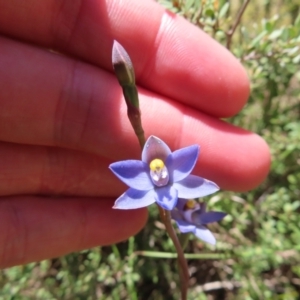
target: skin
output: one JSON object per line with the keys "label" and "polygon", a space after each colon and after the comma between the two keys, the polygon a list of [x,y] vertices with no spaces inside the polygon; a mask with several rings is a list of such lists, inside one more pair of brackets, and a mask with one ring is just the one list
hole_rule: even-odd
{"label": "skin", "polygon": [[112,162],[124,159],[140,159],[140,150],[126,115],[126,109],[120,86],[112,72],[111,53],[113,39],[118,40],[128,52],[135,68],[143,120],[146,136],[155,135],[164,140],[173,150],[193,144],[201,145],[201,153],[193,174],[205,177],[215,182],[224,190],[244,191],[254,188],[262,182],[268,173],[270,158],[268,146],[259,136],[224,122],[220,118],[232,116],[239,112],[246,102],[249,94],[249,83],[245,70],[228,51],[201,31],[186,21],[166,11],[154,1],[129,0],[125,1],[65,0],[26,0],[0,0],[0,197],[0,267],[6,267],[58,256],[98,245],[107,245],[121,241],[136,233],[145,225],[147,218],[147,209],[124,211],[111,209],[114,201],[126,188],[108,169],[108,165]]}

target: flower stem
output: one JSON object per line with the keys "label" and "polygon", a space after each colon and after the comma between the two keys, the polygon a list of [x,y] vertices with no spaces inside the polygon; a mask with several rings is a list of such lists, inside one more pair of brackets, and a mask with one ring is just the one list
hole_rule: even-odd
{"label": "flower stem", "polygon": [[186,260],[184,256],[184,253],[171,222],[171,216],[169,211],[165,210],[158,205],[160,216],[163,222],[170,237],[171,238],[176,249],[179,268],[180,277],[181,285],[181,292],[182,300],[186,300],[187,298],[188,283],[190,275],[188,270],[188,266]]}
{"label": "flower stem", "polygon": [[[112,61],[114,70],[118,80],[122,88],[127,107],[127,114],[131,124],[138,139],[142,150],[145,143],[145,138],[141,120],[141,112],[139,106],[138,92],[136,87],[134,69],[130,58],[124,47],[115,40],[112,51]],[[189,277],[188,267],[179,241],[171,223],[171,219],[170,212],[165,210],[158,205],[161,218],[171,239],[172,239],[178,255],[178,260],[181,283],[181,290],[182,300],[187,300],[187,293]]]}

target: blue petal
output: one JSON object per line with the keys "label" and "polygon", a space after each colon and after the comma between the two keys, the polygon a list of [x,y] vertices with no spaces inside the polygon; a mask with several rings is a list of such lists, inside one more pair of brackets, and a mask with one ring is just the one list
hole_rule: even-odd
{"label": "blue petal", "polygon": [[192,224],[182,220],[176,220],[176,223],[179,229],[182,233],[193,232],[194,234],[196,230],[196,226]]}
{"label": "blue petal", "polygon": [[156,202],[163,208],[167,210],[172,210],[175,206],[177,202],[177,190],[175,189],[171,186],[166,186],[162,187],[159,187],[155,189],[156,193],[155,199],[156,197]]}
{"label": "blue petal", "polygon": [[141,161],[135,160],[127,160],[113,163],[109,166],[110,170],[122,181],[130,187],[139,190],[149,190],[153,188],[153,184],[150,177],[149,167]]}
{"label": "blue petal", "polygon": [[150,136],[146,142],[143,149],[142,154],[142,161],[148,164],[146,165],[149,165],[152,160],[158,158],[165,162],[168,156],[171,152],[170,148],[160,139],[154,136]]}
{"label": "blue petal", "polygon": [[178,197],[187,199],[194,198],[203,197],[207,195],[211,194],[219,190],[219,187],[213,182],[197,176],[191,175],[188,176],[188,177],[184,179],[179,182],[173,183],[173,185],[178,192]]}
{"label": "blue petal", "polygon": [[177,209],[179,209],[181,211],[183,210],[187,201],[187,199],[180,198],[179,197],[176,205]]}
{"label": "blue petal", "polygon": [[200,239],[210,244],[214,245],[216,244],[216,240],[212,233],[211,234],[210,230],[204,227],[203,228],[197,227],[194,233]]}
{"label": "blue petal", "polygon": [[155,199],[154,190],[146,191],[141,191],[133,189],[130,188],[116,200],[114,205],[113,208],[120,209],[135,209],[145,207],[154,203]]}
{"label": "blue petal", "polygon": [[170,181],[173,182],[177,182],[185,178],[190,174],[194,167],[196,163],[199,154],[200,148],[198,145],[191,145],[193,146],[186,147],[173,152],[171,155],[169,155],[166,161],[166,165],[170,175]]}
{"label": "blue petal", "polygon": [[199,214],[203,214],[206,213],[206,203],[202,202],[200,205],[200,207]]}
{"label": "blue petal", "polygon": [[212,211],[208,212],[207,212],[200,215],[199,218],[200,221],[203,225],[214,222],[217,222],[223,219],[227,214],[222,212]]}
{"label": "blue petal", "polygon": [[177,209],[173,209],[172,211],[171,209],[171,218],[177,221],[178,220],[183,220],[183,216],[181,214]]}

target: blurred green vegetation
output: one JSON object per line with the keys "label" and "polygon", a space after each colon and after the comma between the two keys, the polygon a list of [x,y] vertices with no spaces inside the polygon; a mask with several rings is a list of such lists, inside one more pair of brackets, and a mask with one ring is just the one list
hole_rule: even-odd
{"label": "blurred green vegetation", "polygon": [[[209,206],[226,212],[230,214],[219,224],[215,224],[212,228],[218,240],[218,248],[214,249],[198,240],[191,239],[185,252],[195,254],[188,261],[191,274],[189,299],[203,300],[222,299],[267,299],[289,300],[300,299],[300,121],[300,20],[298,0],[285,1],[279,0],[269,1],[252,0],[249,4],[232,37],[231,30],[235,23],[243,1],[235,1],[161,0],[160,3],[170,10],[183,16],[215,38],[237,56],[248,71],[252,86],[251,96],[247,105],[241,113],[229,121],[260,134],[270,145],[273,161],[269,177],[260,187],[250,192],[238,194],[224,191],[209,199]],[[7,269],[0,272],[0,299],[6,300],[31,299],[67,299],[90,300],[97,299],[118,300],[125,299],[174,300],[179,299],[176,259],[163,257],[159,252],[172,253],[173,249],[172,243],[167,237],[159,220],[158,213],[155,206],[150,208],[150,218],[147,227],[136,236],[123,243],[109,247],[97,248],[59,258]]]}

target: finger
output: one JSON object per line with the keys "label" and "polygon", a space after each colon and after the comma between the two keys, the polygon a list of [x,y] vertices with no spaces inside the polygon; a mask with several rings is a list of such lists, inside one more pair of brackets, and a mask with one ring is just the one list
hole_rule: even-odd
{"label": "finger", "polygon": [[4,196],[25,194],[83,196],[98,197],[116,197],[124,191],[124,185],[120,185],[108,167],[112,161],[93,154],[53,147],[49,147],[22,145],[1,142],[0,145],[0,163],[1,167],[0,172],[0,196]]}
{"label": "finger", "polygon": [[[126,109],[120,88],[112,75],[82,63],[77,63],[60,56],[17,43],[4,40],[0,49],[0,62],[7,74],[0,73],[1,108],[0,115],[0,139],[9,142],[64,147],[93,153],[114,160],[139,157],[139,151],[135,137],[126,116]],[[264,142],[255,135],[237,128],[217,119],[207,116],[202,113],[140,89],[141,108],[143,113],[143,123],[147,136],[154,134],[162,138],[174,149],[193,144],[199,144],[202,148],[202,164],[198,166],[198,172],[221,185],[224,189],[243,190],[252,188],[262,181],[268,171],[270,161],[268,148]],[[14,82],[22,83],[15,88]]]}
{"label": "finger", "polygon": [[[36,194],[51,195],[88,196],[99,197],[108,196],[116,198],[127,189],[111,172],[108,167],[112,160],[92,154],[71,150],[53,147],[34,146],[5,143],[0,143],[0,163],[1,167],[0,174],[0,195]],[[233,189],[239,191],[246,190],[259,184],[265,178],[269,165],[269,160],[261,157],[266,151],[264,144],[259,137],[236,128],[235,132],[230,125],[228,134],[239,136],[239,141],[235,144],[225,142],[207,134],[209,130],[205,130],[205,126],[209,126],[209,119],[208,123],[201,128],[205,142],[201,149],[199,159],[193,173],[214,181],[224,189]],[[246,147],[241,147],[239,144],[248,143],[248,139],[253,139],[252,144],[256,143],[256,152],[249,151]],[[176,130],[174,130],[175,144],[190,145],[186,142],[189,132],[176,141]],[[237,152],[241,152],[239,159],[234,162],[236,156],[229,159],[230,153],[235,147]],[[252,170],[247,169],[248,173],[243,169],[247,163],[253,166]],[[162,137],[165,141],[169,139],[169,135],[166,131]],[[126,158],[132,158],[129,152]]]}
{"label": "finger", "polygon": [[145,224],[147,216],[147,211],[143,209],[125,211],[112,209],[112,201],[107,199],[77,198],[53,198],[31,197],[12,197],[0,199],[0,229],[2,233],[0,236],[0,268],[2,268],[60,256],[71,252],[102,245],[107,245],[119,242],[126,239],[130,236],[136,234]]}
{"label": "finger", "polygon": [[61,51],[111,70],[111,50],[113,38],[118,40],[127,50],[132,58],[136,73],[137,80],[140,85],[194,107],[214,116],[227,117],[237,113],[243,106],[248,98],[249,90],[249,83],[245,71],[236,59],[224,48],[196,27],[183,19],[166,11],[154,1],[148,1],[130,0],[125,2],[121,1],[77,1],[69,0],[62,3],[54,0],[41,1],[37,0],[28,0],[24,6],[22,0],[8,1],[0,0],[0,31],[7,35]]}

